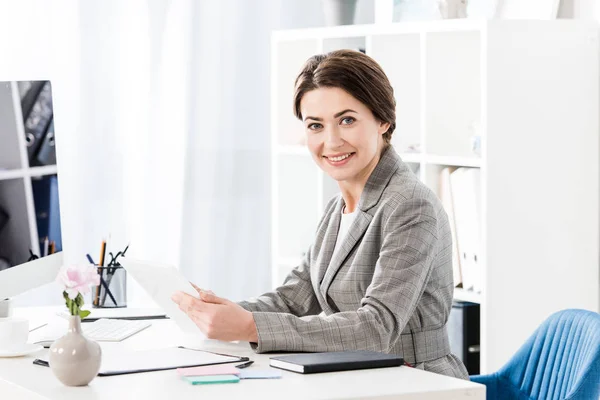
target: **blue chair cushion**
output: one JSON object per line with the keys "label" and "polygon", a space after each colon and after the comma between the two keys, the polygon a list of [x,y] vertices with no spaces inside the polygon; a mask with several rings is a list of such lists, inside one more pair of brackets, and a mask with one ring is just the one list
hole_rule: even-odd
{"label": "blue chair cushion", "polygon": [[570,309],[558,312],[550,316],[525,343],[505,366],[496,373],[489,375],[472,376],[470,380],[486,384],[487,399],[544,399],[553,400],[566,399],[577,400],[598,399],[600,395],[600,314],[585,310]]}

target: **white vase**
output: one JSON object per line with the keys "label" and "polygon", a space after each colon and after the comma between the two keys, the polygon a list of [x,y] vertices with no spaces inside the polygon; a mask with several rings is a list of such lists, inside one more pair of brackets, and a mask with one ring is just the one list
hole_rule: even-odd
{"label": "white vase", "polygon": [[81,328],[81,320],[79,316],[70,316],[68,332],[63,336],[55,341],[50,348],[49,361],[49,365],[53,373],[61,382],[67,386],[85,386],[93,380],[99,371],[101,363],[101,349],[98,343],[88,339],[83,336]]}
{"label": "white vase", "polygon": [[356,0],[322,0],[325,19],[325,23],[327,26],[346,25],[350,25],[354,23],[354,19],[356,7]]}

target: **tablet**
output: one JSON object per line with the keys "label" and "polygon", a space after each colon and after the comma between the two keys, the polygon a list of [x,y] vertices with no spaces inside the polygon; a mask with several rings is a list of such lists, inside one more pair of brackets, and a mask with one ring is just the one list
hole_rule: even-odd
{"label": "tablet", "polygon": [[182,291],[198,298],[198,293],[186,278],[175,267],[168,265],[132,259],[128,257],[119,259],[120,263],[124,268],[140,285],[177,325],[184,333],[189,334],[202,335],[201,331],[191,319],[184,312],[180,310],[178,305],[171,300],[172,295],[178,291]]}

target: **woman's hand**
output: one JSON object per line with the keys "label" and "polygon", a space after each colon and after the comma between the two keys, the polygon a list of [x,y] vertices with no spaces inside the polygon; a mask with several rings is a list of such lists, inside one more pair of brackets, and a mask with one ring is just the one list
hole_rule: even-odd
{"label": "woman's hand", "polygon": [[242,340],[250,342],[257,342],[258,339],[256,327],[252,313],[244,309],[239,305],[228,300],[218,297],[211,292],[202,290],[194,285],[200,296],[200,300],[184,292],[177,292],[172,296],[172,300],[177,303],[180,309],[188,315],[208,338],[226,341]]}

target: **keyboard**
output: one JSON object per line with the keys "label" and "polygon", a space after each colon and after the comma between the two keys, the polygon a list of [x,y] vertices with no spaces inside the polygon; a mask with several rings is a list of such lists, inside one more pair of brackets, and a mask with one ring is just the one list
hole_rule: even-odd
{"label": "keyboard", "polygon": [[108,319],[99,319],[94,322],[86,323],[81,323],[83,335],[88,338],[97,341],[119,342],[143,330],[151,325],[151,321],[139,320],[130,320]]}

